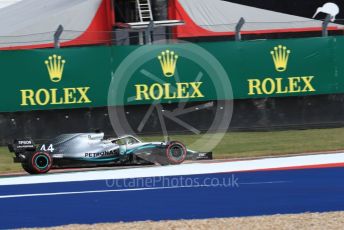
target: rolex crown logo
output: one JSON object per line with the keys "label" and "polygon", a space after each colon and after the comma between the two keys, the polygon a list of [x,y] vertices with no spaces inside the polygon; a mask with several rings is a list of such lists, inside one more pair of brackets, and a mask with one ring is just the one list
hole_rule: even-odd
{"label": "rolex crown logo", "polygon": [[166,77],[170,77],[174,76],[176,67],[176,64],[178,59],[178,55],[176,55],[174,51],[167,50],[160,53],[162,54],[158,56],[163,72],[163,73]]}
{"label": "rolex crown logo", "polygon": [[47,67],[51,81],[53,82],[57,82],[61,81],[64,68],[64,66],[66,62],[65,60],[62,60],[62,57],[54,54],[55,55],[49,56],[48,60],[45,61],[45,63]]}
{"label": "rolex crown logo", "polygon": [[292,51],[288,50],[286,46],[279,45],[273,48],[275,49],[271,51],[271,53],[275,67],[276,71],[281,72],[282,72],[286,71],[288,62],[289,56],[291,52]]}

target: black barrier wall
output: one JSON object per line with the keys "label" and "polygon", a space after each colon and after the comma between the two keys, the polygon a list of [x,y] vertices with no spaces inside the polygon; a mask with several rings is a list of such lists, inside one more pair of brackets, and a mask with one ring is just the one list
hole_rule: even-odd
{"label": "black barrier wall", "polygon": [[[303,97],[293,97],[234,100],[233,116],[230,124],[229,131],[260,131],[294,129],[321,128],[328,127],[340,127],[344,126],[344,94],[339,94],[335,95],[322,95]],[[0,129],[2,130],[0,138],[2,145],[6,144],[15,138],[30,137],[38,141],[51,138],[62,133],[81,132],[86,132],[99,129],[105,132],[109,136],[116,136],[110,121],[107,107],[102,107],[98,108],[84,108],[69,110],[65,109],[9,113],[0,113]],[[131,127],[136,133],[141,135],[158,134],[162,133],[160,122],[156,111],[152,113],[142,130],[137,129],[142,121],[146,111],[149,109],[149,105],[138,105],[134,106],[126,106],[124,110],[127,120]],[[204,103],[192,103],[187,106],[194,107],[200,106],[199,110],[185,114],[178,118],[191,125],[198,130],[207,131],[213,122],[215,112],[221,102],[210,102],[205,109],[200,109]],[[173,121],[169,119],[165,119],[166,126],[169,133],[192,133],[190,130],[177,124]],[[168,111],[174,110],[178,105],[176,104],[163,105],[163,110]],[[226,131],[228,130],[217,126],[217,130],[211,131]]]}

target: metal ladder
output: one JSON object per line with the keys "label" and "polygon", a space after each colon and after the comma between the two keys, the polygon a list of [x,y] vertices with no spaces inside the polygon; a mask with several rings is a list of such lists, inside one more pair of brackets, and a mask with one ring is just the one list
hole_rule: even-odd
{"label": "metal ladder", "polygon": [[151,3],[150,0],[136,0],[138,10],[139,14],[140,21],[142,22],[153,21],[153,16],[151,7]]}

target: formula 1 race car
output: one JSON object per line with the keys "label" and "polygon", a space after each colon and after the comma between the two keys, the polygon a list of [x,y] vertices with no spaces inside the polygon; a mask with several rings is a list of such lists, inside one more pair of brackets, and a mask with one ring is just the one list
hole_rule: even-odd
{"label": "formula 1 race car", "polygon": [[9,150],[15,154],[14,163],[21,163],[24,170],[31,174],[39,174],[48,172],[52,168],[87,167],[117,165],[136,165],[151,164],[164,165],[179,164],[187,160],[197,160],[212,159],[212,152],[204,153],[189,150],[181,143],[176,141],[156,142],[142,142],[137,138],[130,135],[114,138],[104,139],[104,133],[96,132],[98,133],[85,133],[63,134],[42,144],[36,145],[32,139],[13,140],[13,143],[8,145]]}

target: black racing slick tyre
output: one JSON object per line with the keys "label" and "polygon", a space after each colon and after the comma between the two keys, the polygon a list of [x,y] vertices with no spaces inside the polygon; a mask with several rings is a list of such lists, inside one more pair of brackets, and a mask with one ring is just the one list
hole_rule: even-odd
{"label": "black racing slick tyre", "polygon": [[185,159],[187,155],[187,151],[185,146],[182,143],[178,142],[171,142],[167,147],[165,152],[167,161],[168,161],[168,164],[181,164]]}
{"label": "black racing slick tyre", "polygon": [[51,156],[47,153],[43,152],[36,152],[28,157],[27,161],[23,163],[22,164],[23,169],[30,174],[40,174],[47,173],[51,168],[52,164],[52,160]]}

